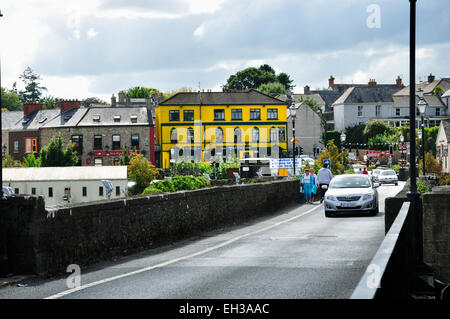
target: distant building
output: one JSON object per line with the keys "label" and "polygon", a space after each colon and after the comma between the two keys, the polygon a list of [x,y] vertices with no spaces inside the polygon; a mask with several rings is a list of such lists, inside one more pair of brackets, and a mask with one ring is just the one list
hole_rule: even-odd
{"label": "distant building", "polygon": [[439,130],[436,139],[436,150],[437,158],[439,162],[442,167],[442,171],[445,173],[450,173],[450,157],[448,152],[450,145],[450,120],[441,120]]}
{"label": "distant building", "polygon": [[69,203],[77,203],[88,202],[107,199],[107,191],[105,187],[102,183],[102,180],[109,180],[113,186],[113,190],[110,198],[118,198],[126,196],[127,188],[127,166],[95,167],[78,167],[41,167],[19,168],[3,168],[2,173],[3,185],[12,187],[16,194],[27,194],[40,196],[44,197],[46,206],[63,205]]}
{"label": "distant building", "polygon": [[160,149],[156,157],[161,159],[161,167],[167,168],[175,160],[212,162],[219,159],[224,160],[231,160],[236,156],[237,158],[270,156],[275,152],[277,157],[287,152],[286,129],[286,118],[287,108],[285,102],[252,89],[243,91],[229,92],[180,92],[159,104],[156,117],[156,127],[157,145]]}

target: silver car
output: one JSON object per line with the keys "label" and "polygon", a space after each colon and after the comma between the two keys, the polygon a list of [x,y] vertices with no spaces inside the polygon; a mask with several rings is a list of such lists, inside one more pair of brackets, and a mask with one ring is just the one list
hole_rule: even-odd
{"label": "silver car", "polygon": [[376,169],[372,171],[372,176],[371,174],[372,180],[372,182],[378,182],[378,178],[380,174],[383,171],[380,169]]}
{"label": "silver car", "polygon": [[378,177],[378,182],[381,184],[395,184],[397,187],[398,183],[398,178],[396,172],[393,170],[383,170]]}
{"label": "silver car", "polygon": [[347,174],[343,175],[339,175],[333,178],[325,195],[324,202],[325,214],[326,218],[332,215],[347,212],[367,212],[374,216],[379,212],[378,195],[377,189],[379,186],[378,182],[373,184],[369,176],[368,175],[354,174]]}

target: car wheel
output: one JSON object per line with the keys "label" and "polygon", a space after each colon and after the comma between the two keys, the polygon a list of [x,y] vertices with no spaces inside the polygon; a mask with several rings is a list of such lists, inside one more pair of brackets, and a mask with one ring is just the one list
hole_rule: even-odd
{"label": "car wheel", "polygon": [[378,206],[373,210],[371,211],[370,216],[376,216],[379,212],[379,207]]}
{"label": "car wheel", "polygon": [[396,185],[394,186],[398,186],[398,182],[394,184]]}
{"label": "car wheel", "polygon": [[328,217],[326,218],[332,217],[332,214],[330,212],[326,211],[325,212],[325,217]]}

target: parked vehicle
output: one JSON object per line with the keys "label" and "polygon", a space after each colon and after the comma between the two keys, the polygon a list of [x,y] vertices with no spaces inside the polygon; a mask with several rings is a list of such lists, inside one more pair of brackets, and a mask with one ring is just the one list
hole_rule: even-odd
{"label": "parked vehicle", "polygon": [[353,164],[352,166],[355,173],[358,173],[360,170],[361,168],[361,172],[364,168],[364,166],[359,164]]}
{"label": "parked vehicle", "polygon": [[376,169],[372,171],[372,182],[378,182],[378,178],[379,174],[383,171],[380,169]]}
{"label": "parked vehicle", "polygon": [[5,197],[8,196],[14,195],[15,193],[12,187],[6,186],[2,186],[2,190]]}
{"label": "parked vehicle", "polygon": [[344,174],[333,178],[325,195],[324,203],[325,213],[325,217],[331,217],[332,215],[347,212],[367,212],[375,216],[379,211],[378,196],[377,188],[379,187],[379,183],[372,183],[370,177],[367,175]]}
{"label": "parked vehicle", "polygon": [[378,182],[381,184],[395,184],[397,187],[398,183],[398,178],[396,172],[393,170],[383,170],[378,177]]}

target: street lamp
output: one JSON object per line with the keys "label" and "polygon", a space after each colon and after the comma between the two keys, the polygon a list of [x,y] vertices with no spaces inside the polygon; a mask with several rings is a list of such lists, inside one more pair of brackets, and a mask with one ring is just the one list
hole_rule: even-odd
{"label": "street lamp", "polygon": [[293,102],[289,108],[289,112],[292,119],[292,128],[293,146],[292,144],[293,150],[293,175],[295,178],[296,172],[295,153],[295,122],[296,114],[297,110],[294,103]]}
{"label": "street lamp", "polygon": [[[346,135],[343,130],[340,136],[341,144],[341,152],[343,151],[344,147],[344,143],[346,139]],[[344,170],[344,157],[342,157],[342,167]]]}
{"label": "street lamp", "polygon": [[420,88],[417,92],[417,94],[419,98],[418,106],[419,112],[421,116],[421,132],[422,146],[422,150],[423,170],[424,177],[426,173],[425,168],[425,144],[424,123],[424,115],[426,110],[427,104],[427,103],[423,97],[423,92]]}

